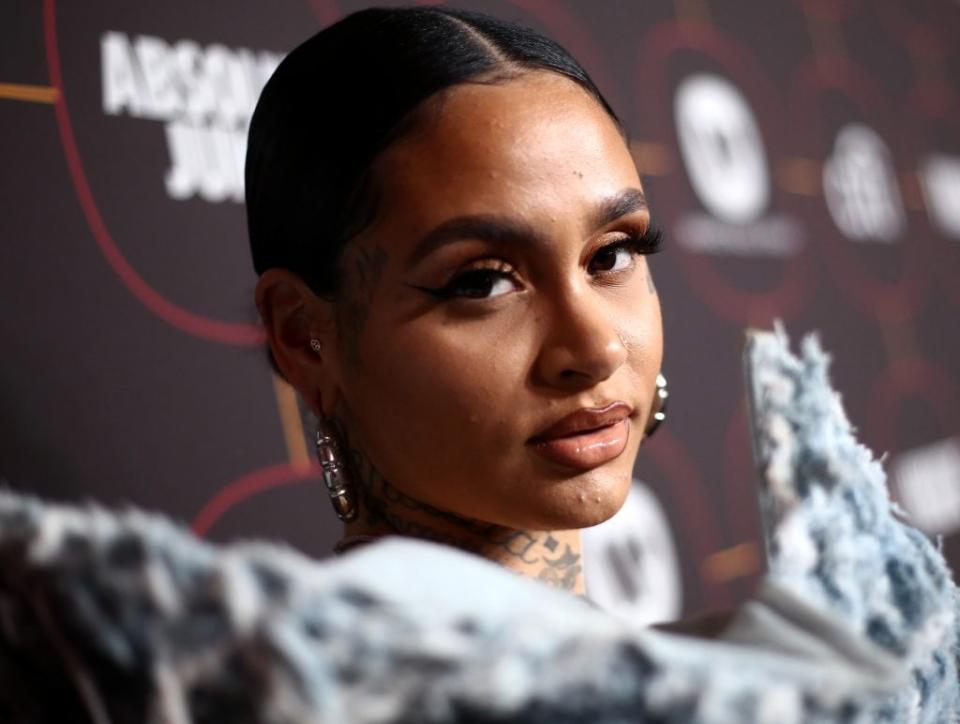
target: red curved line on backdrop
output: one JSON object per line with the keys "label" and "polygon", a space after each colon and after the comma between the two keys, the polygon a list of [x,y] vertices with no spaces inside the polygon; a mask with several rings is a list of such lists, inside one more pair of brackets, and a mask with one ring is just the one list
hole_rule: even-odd
{"label": "red curved line on backdrop", "polygon": [[43,0],[43,28],[46,57],[51,85],[58,90],[54,106],[59,134],[75,191],[88,225],[105,259],[126,287],[145,307],[167,323],[189,334],[212,341],[235,345],[254,346],[263,344],[266,338],[263,330],[254,325],[219,321],[196,314],[170,302],[148,284],[127,261],[113,239],[103,220],[86,177],[71,123],[62,76],[57,34],[55,0]]}
{"label": "red curved line on backdrop", "polygon": [[[930,3],[921,2],[905,3],[895,0],[886,0],[879,4],[877,16],[891,38],[900,44],[910,53],[920,57],[941,60],[949,54],[955,41],[956,23],[950,23],[947,12],[942,12],[934,17],[929,17]],[[926,10],[921,9],[918,13],[916,8],[925,6]]]}
{"label": "red curved line on backdrop", "polygon": [[752,540],[758,537],[763,538],[763,525],[757,500],[759,491],[758,487],[762,482],[753,464],[750,452],[751,442],[748,435],[749,423],[745,398],[739,400],[727,425],[722,456],[722,477],[727,516],[736,540]]}
{"label": "red curved line on backdrop", "polygon": [[717,519],[725,513],[709,506],[709,492],[694,462],[680,441],[666,429],[660,429],[650,441],[646,450],[641,447],[641,454],[648,455],[670,483],[654,490],[658,494],[670,499],[668,510],[677,510],[682,517],[681,525],[686,524],[678,533],[692,543],[697,579],[702,597],[713,605],[724,605],[731,600],[730,585],[705,580],[700,568],[704,560],[723,546]]}
{"label": "red curved line on backdrop", "polygon": [[862,9],[860,0],[795,0],[795,3],[802,12],[809,17],[823,21],[839,23],[850,19],[859,13]]}
{"label": "red curved line on backdrop", "polygon": [[205,536],[221,517],[238,504],[268,490],[313,480],[323,473],[319,463],[311,463],[308,467],[294,466],[288,463],[281,463],[251,472],[221,488],[201,509],[191,524],[191,528],[196,535],[201,537]]}
{"label": "red curved line on backdrop", "polygon": [[326,26],[332,24],[344,16],[342,11],[333,0],[309,0],[309,5],[313,13],[322,26]]}

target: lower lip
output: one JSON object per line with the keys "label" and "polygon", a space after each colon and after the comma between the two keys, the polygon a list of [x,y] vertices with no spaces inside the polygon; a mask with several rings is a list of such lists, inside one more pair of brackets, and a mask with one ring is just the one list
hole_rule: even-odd
{"label": "lower lip", "polygon": [[530,443],[531,447],[544,458],[568,467],[584,470],[591,469],[617,458],[625,449],[629,438],[630,424],[629,417],[620,422],[583,434]]}

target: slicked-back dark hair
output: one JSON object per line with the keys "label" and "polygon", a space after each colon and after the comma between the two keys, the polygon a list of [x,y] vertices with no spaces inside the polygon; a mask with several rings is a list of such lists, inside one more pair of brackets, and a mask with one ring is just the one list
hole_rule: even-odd
{"label": "slicked-back dark hair", "polygon": [[333,299],[339,290],[338,257],[346,242],[374,218],[376,199],[369,171],[375,158],[415,123],[416,111],[429,97],[460,83],[497,83],[526,70],[549,70],[571,78],[595,98],[620,127],[620,122],[584,69],[561,45],[527,27],[482,14],[439,7],[368,8],[354,13],[312,36],[286,56],[265,86],[250,123],[245,172],[247,221],[254,266],[257,274],[276,266],[295,272],[316,294]]}

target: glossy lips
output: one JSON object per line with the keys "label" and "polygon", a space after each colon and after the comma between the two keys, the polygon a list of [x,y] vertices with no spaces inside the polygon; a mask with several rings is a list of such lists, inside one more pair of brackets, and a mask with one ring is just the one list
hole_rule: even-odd
{"label": "glossy lips", "polygon": [[544,458],[571,468],[587,470],[613,460],[623,452],[629,440],[631,407],[624,402],[617,402],[600,409],[582,409],[564,418],[540,434],[529,440],[527,444]]}

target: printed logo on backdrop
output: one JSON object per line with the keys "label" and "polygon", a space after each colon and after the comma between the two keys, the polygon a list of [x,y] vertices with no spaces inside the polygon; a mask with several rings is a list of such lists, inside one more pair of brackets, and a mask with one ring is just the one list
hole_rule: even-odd
{"label": "printed logo on backdrop", "polygon": [[243,173],[247,127],[259,93],[287,49],[296,45],[319,22],[309,3],[283,4],[263,25],[261,9],[239,3],[228,15],[202,5],[173,3],[89,8],[80,3],[52,3],[44,26],[52,82],[62,91],[58,105],[58,126],[77,195],[94,238],[108,266],[139,302],[167,323],[192,335],[228,344],[259,345],[264,341],[253,301],[255,276],[250,259],[243,205]]}
{"label": "printed logo on backdrop", "polygon": [[910,517],[911,522],[929,535],[949,535],[960,529],[960,439],[951,437],[901,451],[893,458],[890,466],[898,498]]}
{"label": "printed logo on backdrop", "polygon": [[915,235],[908,234],[911,210],[923,202],[918,192],[909,207],[897,158],[898,148],[893,106],[871,75],[844,59],[834,58],[825,71],[823,63],[811,58],[799,67],[791,107],[807,121],[798,131],[804,157],[822,158],[821,179],[822,205],[816,197],[810,200],[820,213],[811,217],[819,227],[817,236],[838,290],[866,315],[882,320],[907,317],[917,312],[925,297],[922,252]]}
{"label": "printed logo on backdrop", "polygon": [[766,209],[770,196],[768,167],[762,138],[753,113],[745,97],[731,82],[717,75],[698,74],[686,78],[678,86],[674,100],[674,114],[684,165],[694,190],[701,201],[714,216],[729,223],[746,223],[756,220]]}
{"label": "printed logo on backdrop", "polygon": [[758,323],[775,316],[790,317],[805,301],[811,278],[805,231],[800,222],[785,210],[782,195],[773,182],[771,149],[782,152],[786,145],[781,101],[774,86],[757,70],[763,66],[733,39],[706,25],[664,23],[650,29],[640,45],[635,88],[637,100],[635,124],[647,142],[678,149],[678,160],[668,172],[645,181],[655,196],[654,206],[682,252],[676,256],[690,283],[691,291],[702,298],[716,314],[739,323]]}
{"label": "printed logo on backdrop", "polygon": [[582,530],[582,537],[586,592],[588,597],[603,609],[639,626],[675,619],[680,615],[682,606],[682,591],[681,574],[672,532],[663,509],[653,492],[640,481],[634,480],[624,505],[613,517],[598,525]]}
{"label": "printed logo on backdrop", "polygon": [[915,169],[927,218],[937,243],[935,270],[947,295],[960,305],[960,286],[956,282],[960,266],[960,109],[947,59],[955,51],[960,33],[960,16],[956,2],[945,3],[941,0],[883,0],[877,4],[877,14],[891,39],[907,48],[916,67],[930,68],[932,72],[917,75],[914,89],[898,105],[911,111],[902,115],[902,121],[908,125],[912,136],[920,145]]}
{"label": "printed logo on backdrop", "polygon": [[823,191],[828,210],[834,223],[844,236],[852,241],[894,243],[906,228],[906,217],[891,153],[881,137],[869,127],[858,123],[851,123],[842,127],[835,137],[831,154],[823,164]]}
{"label": "printed logo on backdrop", "polygon": [[918,358],[908,358],[895,363],[883,372],[872,385],[865,417],[869,422],[866,430],[874,449],[894,451],[886,467],[890,474],[893,492],[909,516],[909,522],[930,535],[951,535],[960,529],[960,440],[955,433],[960,427],[960,391],[950,372],[931,362]]}
{"label": "printed logo on backdrop", "polygon": [[202,46],[194,40],[180,39],[172,42],[155,36],[143,35],[132,37],[123,32],[111,31],[101,36],[101,73],[103,81],[102,110],[109,115],[121,115],[161,123],[169,155],[169,166],[156,174],[169,198],[180,201],[196,197],[212,204],[225,201],[242,202],[244,197],[243,176],[247,128],[260,91],[283,57],[277,53],[214,44]]}
{"label": "printed logo on backdrop", "polygon": [[741,256],[792,257],[800,251],[803,239],[799,224],[781,214],[769,213],[771,194],[771,180],[764,142],[754,114],[745,96],[731,81],[719,75],[700,73],[684,78],[677,87],[674,98],[674,119],[684,168],[694,193],[707,212],[686,212],[675,224],[677,241],[695,252]]}

